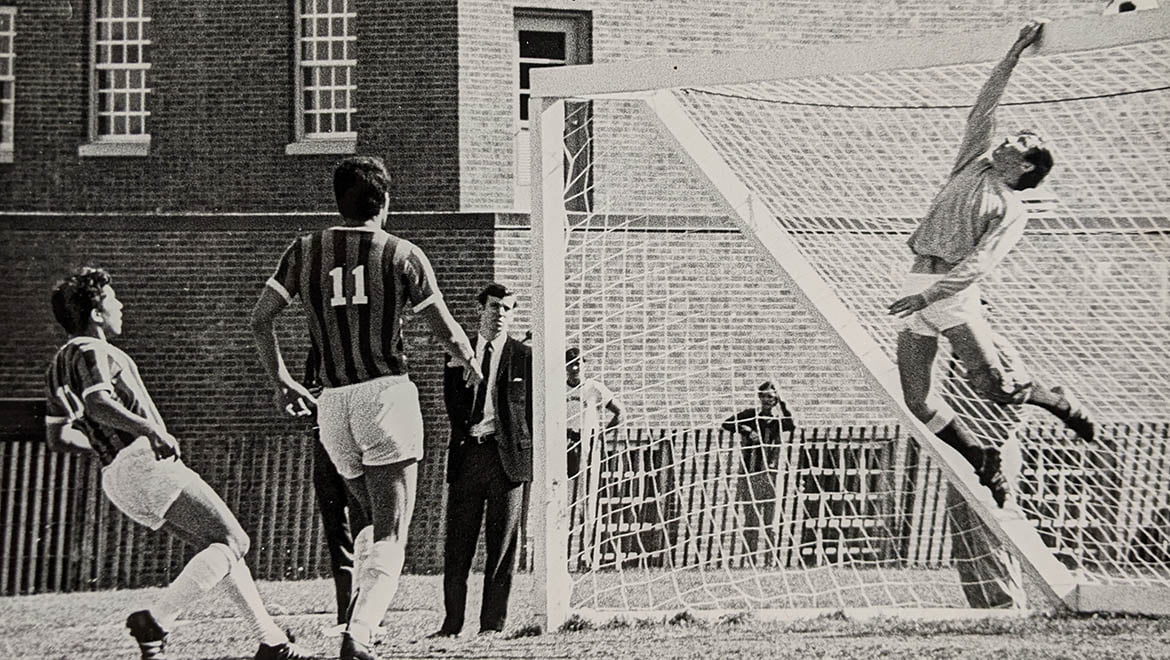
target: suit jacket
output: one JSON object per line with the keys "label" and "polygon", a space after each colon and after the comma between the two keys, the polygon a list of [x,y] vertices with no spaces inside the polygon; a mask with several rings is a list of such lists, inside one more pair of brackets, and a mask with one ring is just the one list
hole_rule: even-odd
{"label": "suit jacket", "polygon": [[[496,387],[491,393],[495,410],[498,435],[496,445],[503,468],[509,479],[516,482],[530,482],[532,478],[532,359],[530,347],[508,336],[499,359]],[[448,356],[444,372],[444,398],[451,427],[447,472],[447,483],[454,481],[460,470],[468,442],[474,442],[469,433],[475,390],[464,383],[462,366],[453,365]]]}

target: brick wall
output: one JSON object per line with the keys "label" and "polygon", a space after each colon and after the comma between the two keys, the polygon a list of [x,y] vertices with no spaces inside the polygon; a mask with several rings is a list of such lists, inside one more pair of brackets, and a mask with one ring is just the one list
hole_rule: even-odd
{"label": "brick wall", "polygon": [[[293,4],[287,0],[244,2],[151,2],[149,97],[151,149],[147,158],[80,158],[76,149],[87,140],[88,51],[88,4],[18,0],[16,59],[17,90],[15,163],[0,166],[0,210],[272,212],[332,210],[331,167],[338,155],[287,156],[284,147],[293,140]],[[384,156],[396,180],[391,208],[411,210],[454,210],[459,205],[454,0],[416,0],[412,2],[358,2],[357,124],[359,153]]]}

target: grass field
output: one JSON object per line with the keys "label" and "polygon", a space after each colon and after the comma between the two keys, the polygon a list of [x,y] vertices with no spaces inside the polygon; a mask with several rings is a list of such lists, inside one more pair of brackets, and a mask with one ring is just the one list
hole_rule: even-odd
{"label": "grass field", "polygon": [[[441,576],[408,576],[384,621],[385,635],[375,648],[382,658],[851,658],[977,658],[990,660],[1047,658],[1128,660],[1142,658],[1170,658],[1170,619],[1049,617],[923,623],[888,620],[859,623],[832,616],[800,622],[763,622],[740,616],[722,623],[705,624],[683,616],[673,623],[635,621],[543,635],[524,635],[532,613],[527,602],[530,575],[519,575],[515,587],[510,630],[496,639],[478,639],[471,629],[456,640],[430,641],[424,636],[438,628],[442,617]],[[0,599],[0,654],[3,658],[88,659],[136,658],[136,647],[122,626],[126,614],[150,599],[157,589],[68,594],[50,594]],[[226,599],[214,595],[194,605],[171,636],[171,658],[223,660],[252,657],[256,645]],[[326,658],[335,658],[339,641],[322,633],[333,624],[331,582],[324,580],[261,583],[261,589],[279,623],[292,631],[303,645]],[[479,600],[478,576],[473,576],[468,619],[473,629]]]}

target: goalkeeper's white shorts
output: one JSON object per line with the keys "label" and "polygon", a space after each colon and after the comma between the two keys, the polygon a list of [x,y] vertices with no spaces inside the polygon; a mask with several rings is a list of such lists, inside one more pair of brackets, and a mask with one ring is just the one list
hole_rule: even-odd
{"label": "goalkeeper's white shorts", "polygon": [[[901,320],[898,330],[907,330],[916,334],[926,336],[937,336],[944,331],[962,324],[966,324],[973,327],[981,327],[984,323],[981,305],[981,293],[977,284],[973,284],[953,295],[939,300]],[[903,297],[923,292],[936,282],[943,278],[946,274],[920,273],[909,273],[904,281],[899,297]]]}

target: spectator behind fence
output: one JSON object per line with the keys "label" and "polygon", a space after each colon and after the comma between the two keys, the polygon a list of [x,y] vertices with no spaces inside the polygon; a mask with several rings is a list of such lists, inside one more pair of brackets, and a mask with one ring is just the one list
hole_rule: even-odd
{"label": "spectator behind fence", "polygon": [[[594,378],[582,378],[581,374],[585,361],[577,347],[571,347],[566,352],[567,388],[566,392],[567,436],[567,473],[570,478],[576,478],[581,472],[581,461],[583,456],[588,467],[596,466],[604,449],[601,442],[603,431],[617,427],[622,422],[623,408],[609,388]],[[609,410],[609,419],[602,426],[603,410]]]}
{"label": "spectator behind fence", "polygon": [[781,434],[794,432],[795,424],[785,402],[780,398],[774,382],[766,381],[757,388],[758,405],[741,411],[726,419],[722,425],[723,430],[740,434],[740,477],[737,487],[737,497],[740,508],[745,549],[752,561],[762,566],[771,563],[775,542],[769,530],[773,527],[777,495],[776,482],[780,450]]}

